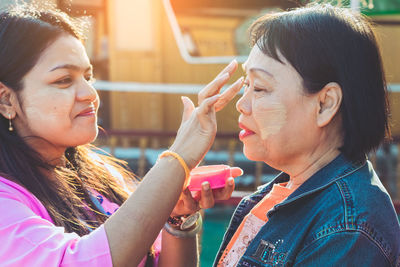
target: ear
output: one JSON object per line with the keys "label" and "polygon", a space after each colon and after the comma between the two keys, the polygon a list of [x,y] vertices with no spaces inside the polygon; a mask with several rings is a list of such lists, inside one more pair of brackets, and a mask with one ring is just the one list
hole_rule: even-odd
{"label": "ear", "polygon": [[0,112],[5,118],[9,119],[9,118],[13,119],[14,118],[16,114],[15,103],[16,98],[15,96],[15,92],[11,89],[2,83],[0,81]]}
{"label": "ear", "polygon": [[318,94],[319,105],[318,110],[317,119],[317,123],[319,127],[323,127],[329,124],[331,120],[335,117],[340,107],[342,100],[342,90],[339,84],[335,82],[331,82],[324,86],[324,87]]}

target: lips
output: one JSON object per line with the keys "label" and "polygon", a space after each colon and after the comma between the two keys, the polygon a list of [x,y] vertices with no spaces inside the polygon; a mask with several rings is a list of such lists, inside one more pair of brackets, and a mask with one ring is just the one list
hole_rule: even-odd
{"label": "lips", "polygon": [[239,139],[242,140],[248,136],[254,135],[256,133],[251,130],[245,127],[243,124],[239,123],[239,127],[243,130],[241,131],[240,131],[239,135]]}
{"label": "lips", "polygon": [[81,111],[77,116],[92,116],[96,114],[96,109],[94,107],[91,107],[87,108]]}

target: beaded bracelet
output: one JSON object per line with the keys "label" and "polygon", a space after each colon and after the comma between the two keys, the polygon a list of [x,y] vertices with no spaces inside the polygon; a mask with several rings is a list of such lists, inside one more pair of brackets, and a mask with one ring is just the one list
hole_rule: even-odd
{"label": "beaded bracelet", "polygon": [[159,159],[160,159],[167,156],[172,156],[177,159],[183,168],[185,172],[185,181],[184,188],[188,187],[187,186],[188,180],[189,174],[190,176],[190,171],[186,163],[180,155],[175,152],[168,150],[166,150],[160,154]]}

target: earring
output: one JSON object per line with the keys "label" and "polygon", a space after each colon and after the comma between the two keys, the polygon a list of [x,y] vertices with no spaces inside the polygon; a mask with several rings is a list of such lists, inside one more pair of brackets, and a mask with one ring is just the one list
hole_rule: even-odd
{"label": "earring", "polygon": [[11,114],[9,112],[8,116],[9,114],[9,126],[8,130],[11,132],[14,130],[12,126],[11,118]]}

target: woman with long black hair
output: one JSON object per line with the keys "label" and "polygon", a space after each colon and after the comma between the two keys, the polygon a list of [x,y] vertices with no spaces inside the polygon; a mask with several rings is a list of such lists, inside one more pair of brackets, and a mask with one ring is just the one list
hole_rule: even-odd
{"label": "woman with long black hair", "polygon": [[[121,166],[122,162],[112,157],[98,154],[90,143],[98,136],[97,113],[100,99],[91,84],[93,70],[83,45],[79,22],[74,21],[62,12],[50,8],[43,10],[32,5],[24,6],[20,5],[0,14],[0,233],[0,266],[127,266],[197,266],[197,234],[200,229],[199,209],[212,207],[215,199],[225,199],[231,196],[234,186],[233,178],[229,179],[224,189],[213,191],[206,182],[197,202],[185,187],[190,170],[196,166],[211,146],[216,132],[216,110],[221,109],[240,89],[242,80],[238,80],[231,88],[219,96],[219,90],[237,67],[237,62],[232,62],[201,94],[200,105],[196,108],[188,98],[183,98],[184,108],[182,122],[175,141],[168,151],[161,154],[158,161],[137,186],[134,182],[134,175]],[[233,176],[238,176],[238,170],[233,168]]]}

